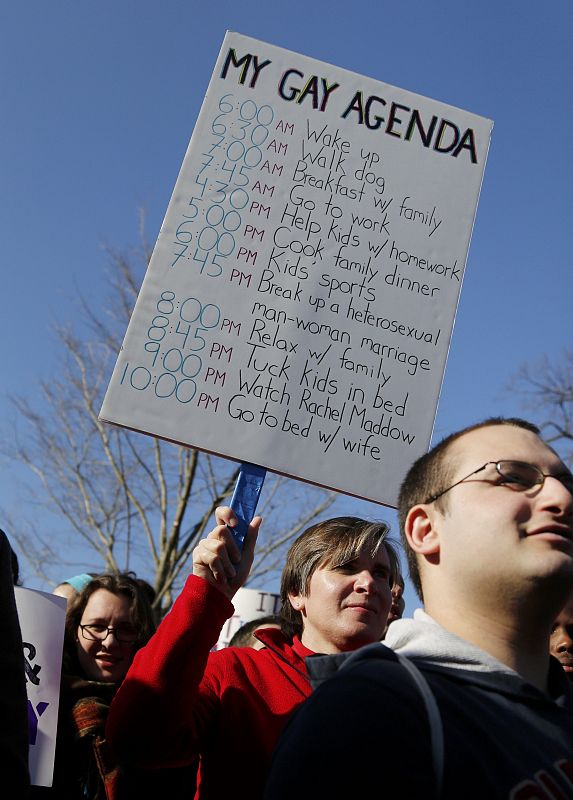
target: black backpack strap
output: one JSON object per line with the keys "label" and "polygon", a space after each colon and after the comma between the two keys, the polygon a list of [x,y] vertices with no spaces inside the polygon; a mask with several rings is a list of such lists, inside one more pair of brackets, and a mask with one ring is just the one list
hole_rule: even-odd
{"label": "black backpack strap", "polygon": [[443,785],[444,759],[444,749],[443,728],[441,716],[435,697],[426,679],[422,673],[411,660],[392,650],[382,643],[373,643],[353,652],[344,662],[341,669],[346,669],[351,666],[375,658],[381,658],[387,660],[397,660],[408,673],[422,698],[429,722],[433,763],[436,780],[437,798],[441,797]]}

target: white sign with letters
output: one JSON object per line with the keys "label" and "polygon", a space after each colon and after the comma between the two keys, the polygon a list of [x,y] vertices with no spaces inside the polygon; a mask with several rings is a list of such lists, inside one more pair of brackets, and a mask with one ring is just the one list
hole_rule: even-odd
{"label": "white sign with letters", "polygon": [[29,746],[29,766],[32,785],[52,786],[59,706],[60,684],[66,609],[67,603],[66,599],[52,594],[15,586],[15,596],[22,636],[28,700]]}
{"label": "white sign with letters", "polygon": [[101,410],[100,419],[387,505],[395,505],[400,481],[411,462],[429,448],[491,135],[491,120],[352,72],[234,33],[226,34]]}
{"label": "white sign with letters", "polygon": [[239,589],[233,598],[234,612],[233,616],[228,619],[222,629],[215,650],[223,648],[227,646],[235,633],[247,622],[265,616],[279,614],[281,605],[280,600],[280,595],[275,593],[243,587]]}

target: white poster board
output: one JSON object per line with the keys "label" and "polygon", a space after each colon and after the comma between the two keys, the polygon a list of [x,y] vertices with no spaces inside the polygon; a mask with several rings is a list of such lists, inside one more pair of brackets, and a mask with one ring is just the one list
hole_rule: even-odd
{"label": "white poster board", "polygon": [[281,605],[279,594],[256,589],[240,588],[234,596],[232,601],[236,612],[227,621],[223,627],[217,644],[214,649],[217,650],[227,646],[233,636],[243,624],[255,619],[272,614],[279,614]]}
{"label": "white poster board", "polygon": [[429,447],[491,134],[492,121],[437,101],[235,33],[227,33],[101,409],[100,419],[388,505],[395,505],[400,481],[411,462]]}
{"label": "white poster board", "polygon": [[58,716],[61,671],[67,599],[51,594],[15,586],[15,596],[23,642],[28,702],[28,713],[30,744],[29,751],[29,766],[32,785],[52,786]]}

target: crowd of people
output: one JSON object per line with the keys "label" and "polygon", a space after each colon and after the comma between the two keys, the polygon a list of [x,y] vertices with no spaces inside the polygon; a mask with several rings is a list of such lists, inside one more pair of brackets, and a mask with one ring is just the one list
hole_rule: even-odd
{"label": "crowd of people", "polygon": [[14,657],[22,643],[14,601],[13,551],[2,533],[0,548],[6,650],[1,659],[6,699],[0,763],[19,788],[15,797],[51,797],[58,800],[119,800],[150,797],[227,799],[229,794],[271,800],[324,796],[343,798],[399,791],[405,798],[573,798],[573,475],[535,426],[521,419],[494,418],[449,435],[414,463],[403,480],[399,500],[400,531],[411,579],[423,607],[406,619],[398,548],[386,524],[348,516],[323,520],[304,531],[288,549],[281,580],[279,615],[246,623],[226,648],[215,649],[224,624],[234,615],[233,598],[248,579],[262,519],[253,518],[241,551],[231,532],[238,521],[230,507],[216,509],[216,526],[194,550],[192,572],[168,614],[156,628],[152,610],[153,588],[133,574],[82,574],[65,580],[53,591],[68,597],[53,787],[27,786],[26,691],[21,661]]}

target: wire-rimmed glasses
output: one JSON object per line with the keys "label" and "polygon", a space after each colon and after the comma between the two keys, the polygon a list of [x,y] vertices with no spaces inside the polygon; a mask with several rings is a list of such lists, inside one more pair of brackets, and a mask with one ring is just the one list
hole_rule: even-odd
{"label": "wire-rimmed glasses", "polygon": [[567,469],[558,474],[544,473],[538,466],[524,462],[512,460],[488,461],[483,465],[447,488],[431,496],[425,503],[432,503],[447,492],[485,469],[490,465],[494,464],[498,474],[503,480],[499,483],[510,485],[521,491],[526,491],[536,486],[542,487],[546,477],[553,477],[561,482],[568,491],[573,495],[573,475]]}

